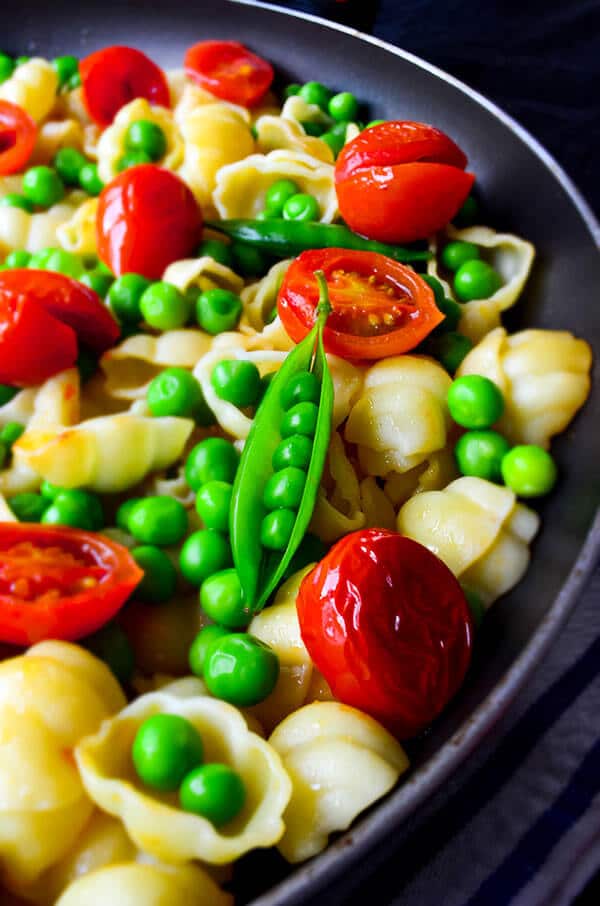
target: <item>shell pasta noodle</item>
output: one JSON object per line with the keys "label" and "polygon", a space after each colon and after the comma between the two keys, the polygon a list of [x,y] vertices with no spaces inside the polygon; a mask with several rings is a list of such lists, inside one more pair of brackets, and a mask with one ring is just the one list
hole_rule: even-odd
{"label": "shell pasta noodle", "polygon": [[485,612],[524,577],[542,521],[531,502],[552,492],[560,475],[550,443],[573,423],[590,392],[591,350],[584,337],[534,326],[510,334],[502,321],[528,291],[536,251],[527,238],[496,231],[477,200],[465,150],[433,125],[397,119],[377,120],[343,84],[281,85],[271,64],[243,43],[191,37],[178,68],[166,71],[130,41],[74,56],[19,58],[0,52],[0,898],[41,906],[229,906],[249,900],[237,862],[267,848],[292,866],[315,857],[404,779],[422,737],[465,683]]}

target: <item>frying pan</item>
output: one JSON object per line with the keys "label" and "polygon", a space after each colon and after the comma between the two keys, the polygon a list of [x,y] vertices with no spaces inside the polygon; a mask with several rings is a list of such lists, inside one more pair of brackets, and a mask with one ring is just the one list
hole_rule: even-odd
{"label": "frying pan", "polygon": [[[510,330],[529,325],[572,330],[593,344],[596,361],[600,353],[600,229],[586,203],[559,166],[529,134],[503,112],[463,84],[417,58],[380,41],[314,18],[237,0],[169,0],[165,3],[130,2],[76,3],[71,0],[3,2],[2,49],[16,54],[86,54],[101,46],[120,43],[136,45],[166,67],[181,65],[184,49],[196,40],[212,37],[241,40],[274,62],[281,80],[300,82],[316,79],[341,90],[351,90],[369,106],[370,118],[402,118],[429,121],[449,133],[467,153],[484,202],[486,224],[518,233],[534,243],[539,254],[524,296],[506,322]],[[562,476],[555,493],[539,506],[543,528],[534,545],[532,563],[524,581],[513,592],[495,604],[485,621],[466,687],[425,738],[411,752],[414,768],[407,780],[315,861],[289,872],[274,855],[250,857],[240,868],[240,902],[254,897],[254,906],[273,906],[333,901],[330,885],[350,877],[377,843],[381,844],[463,762],[500,717],[557,636],[595,562],[600,546],[600,519],[596,513],[600,494],[600,387],[597,367],[590,401],[565,434],[552,445]]]}

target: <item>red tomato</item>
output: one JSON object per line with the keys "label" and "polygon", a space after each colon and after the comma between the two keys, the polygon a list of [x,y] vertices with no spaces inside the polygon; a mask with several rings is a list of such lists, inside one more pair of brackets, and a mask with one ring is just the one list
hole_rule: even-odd
{"label": "red tomato", "polygon": [[111,124],[117,112],[125,105],[136,98],[145,98],[153,104],[170,108],[170,95],[167,81],[163,71],[149,58],[139,50],[125,46],[112,46],[97,51],[83,59],[80,64],[80,72],[82,83],[82,97],[88,114],[99,126],[104,127]]}
{"label": "red tomato", "polygon": [[132,271],[151,279],[160,279],[166,267],[174,261],[190,256],[200,241],[202,230],[202,215],[192,193],[185,183],[174,174],[153,164],[144,164],[126,170],[104,188],[100,196],[97,215],[98,256],[117,276]]}
{"label": "red tomato", "polygon": [[324,343],[327,351],[346,358],[371,360],[402,353],[415,348],[445,317],[436,307],[432,290],[412,269],[378,253],[339,249],[305,250],[288,268],[278,295],[278,312],[287,333],[297,343],[313,328],[319,290],[314,272],[322,269],[327,281],[330,299],[333,308],[324,331]]}
{"label": "red tomato", "polygon": [[337,159],[335,170],[336,188],[341,215],[351,229],[370,238],[385,242],[402,243],[425,238],[445,226],[456,213],[468,195],[474,181],[473,174],[463,172],[468,160],[457,145],[441,131],[429,125],[406,121],[384,123],[366,130],[345,146]]}
{"label": "red tomato", "polygon": [[0,176],[16,173],[23,169],[27,163],[33,151],[37,136],[37,128],[33,119],[20,107],[5,100],[0,100]]}
{"label": "red tomato", "polygon": [[205,41],[196,44],[189,48],[185,57],[185,67],[187,76],[218,97],[245,107],[252,107],[258,104],[270,87],[274,77],[273,67],[267,61],[249,51],[243,44],[233,41]]}
{"label": "red tomato", "polygon": [[16,386],[26,386],[37,385],[57,373],[74,365],[77,357],[77,343],[74,331],[51,315],[37,302],[24,295],[4,292],[0,285],[0,383]]}
{"label": "red tomato", "polygon": [[142,579],[143,574],[126,548],[100,535],[63,527],[26,524],[0,523],[0,639],[11,644],[28,645],[46,639],[76,640],[95,631],[115,615]]}
{"label": "red tomato", "polygon": [[355,532],[340,540],[302,582],[297,602],[302,637],[312,659],[331,687],[334,696],[342,702],[365,711],[386,726],[401,739],[412,737],[436,718],[461,685],[470,662],[473,629],[468,605],[458,581],[441,560],[417,542],[390,531],[369,528]]}

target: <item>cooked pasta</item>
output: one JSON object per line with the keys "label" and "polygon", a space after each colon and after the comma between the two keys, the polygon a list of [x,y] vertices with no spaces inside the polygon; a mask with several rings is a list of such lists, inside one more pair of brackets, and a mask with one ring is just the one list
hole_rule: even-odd
{"label": "cooked pasta", "polygon": [[54,107],[58,85],[58,77],[55,70],[47,60],[35,57],[16,67],[11,77],[4,81],[0,86],[0,100],[6,100],[22,108],[37,122],[43,121]]}

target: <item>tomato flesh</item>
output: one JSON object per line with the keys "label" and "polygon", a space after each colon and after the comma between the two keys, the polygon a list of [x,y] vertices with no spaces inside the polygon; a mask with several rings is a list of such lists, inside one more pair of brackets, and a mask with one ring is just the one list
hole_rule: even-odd
{"label": "tomato flesh", "polygon": [[377,253],[336,249],[304,251],[289,267],[278,295],[278,312],[287,334],[298,343],[313,327],[319,294],[315,271],[323,269],[327,282],[332,310],[323,334],[326,351],[351,359],[375,359],[405,352],[415,347],[445,317],[436,307],[431,289],[412,269]]}
{"label": "tomato flesh", "polygon": [[217,97],[245,107],[252,107],[258,104],[270,87],[274,77],[273,67],[266,60],[250,52],[243,44],[233,41],[205,41],[196,44],[188,49],[185,58],[186,74]]}
{"label": "tomato flesh", "polygon": [[34,300],[23,296],[17,297],[12,293],[5,292],[0,284],[0,383],[23,387],[38,385],[55,374],[74,365],[77,357],[77,340],[73,330],[55,318]]}
{"label": "tomato flesh", "polygon": [[136,98],[145,98],[153,104],[170,108],[170,96],[168,84],[164,73],[152,60],[139,50],[125,46],[112,46],[96,51],[80,62],[83,101],[89,115],[99,126],[104,127],[111,124],[117,112],[124,106]]}
{"label": "tomato flesh", "polygon": [[16,173],[25,167],[33,151],[37,136],[37,128],[33,119],[21,107],[4,100],[0,100],[0,176]]}
{"label": "tomato flesh", "polygon": [[435,719],[460,687],[470,663],[473,629],[468,604],[457,580],[447,567],[425,547],[396,533],[377,528],[352,533],[340,540],[302,582],[297,602],[302,637],[312,659],[329,684],[336,698],[373,716],[403,740],[414,736]]}

